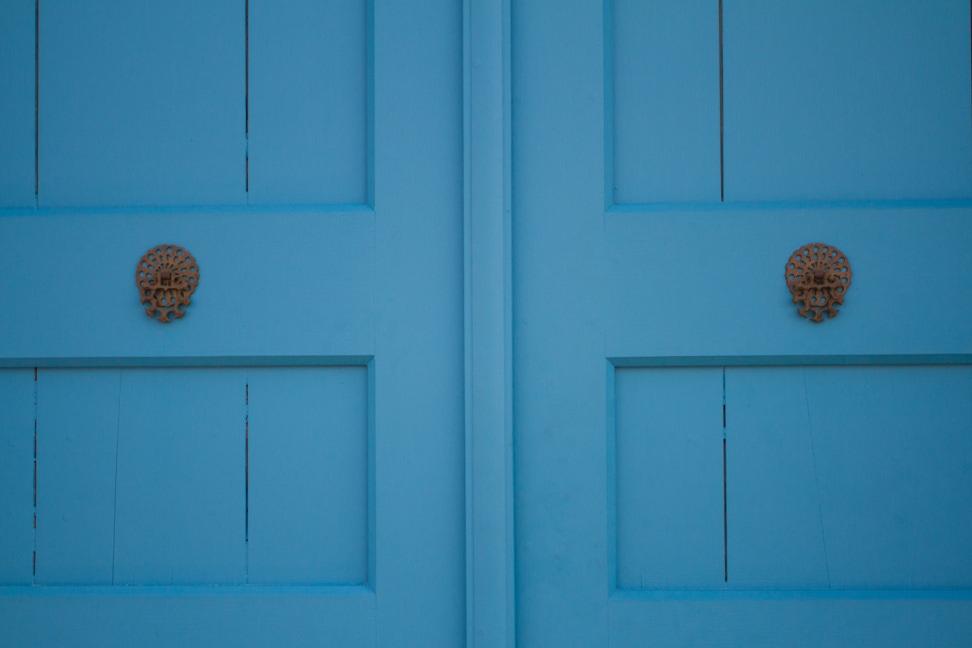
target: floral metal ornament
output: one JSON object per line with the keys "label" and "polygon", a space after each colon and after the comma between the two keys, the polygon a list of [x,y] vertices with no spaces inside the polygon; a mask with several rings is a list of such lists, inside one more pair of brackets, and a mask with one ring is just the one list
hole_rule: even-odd
{"label": "floral metal ornament", "polygon": [[145,306],[146,315],[163,323],[167,323],[184,316],[192,294],[198,285],[199,277],[198,264],[192,255],[180,246],[172,245],[159,245],[146,252],[139,261],[136,271],[136,281],[140,294],[141,303]]}
{"label": "floral metal ornament", "polygon": [[792,302],[798,305],[798,314],[815,322],[822,322],[824,311],[831,318],[838,314],[837,306],[842,305],[851,283],[852,272],[848,261],[843,252],[833,246],[821,243],[813,243],[801,247],[792,254],[786,265],[785,276],[788,288],[792,295]]}

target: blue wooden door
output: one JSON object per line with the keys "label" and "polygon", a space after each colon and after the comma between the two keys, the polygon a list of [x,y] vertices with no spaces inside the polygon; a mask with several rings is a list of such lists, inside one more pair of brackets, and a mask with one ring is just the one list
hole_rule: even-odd
{"label": "blue wooden door", "polygon": [[[971,365],[969,244],[972,239],[972,129],[969,2],[657,2],[580,0],[568,3],[512,2],[513,296],[517,635],[520,646],[967,645],[972,638],[972,580]],[[810,242],[834,245],[847,255],[854,275],[839,315],[816,324],[797,314],[783,272],[791,253]]]}
{"label": "blue wooden door", "polygon": [[[464,634],[461,11],[453,2],[426,2],[420,12],[380,0],[288,4],[254,0],[144,3],[13,0],[0,5],[0,597],[0,643],[5,646],[296,645],[366,646],[459,645]],[[160,245],[185,247],[198,263],[199,282],[183,318],[164,324],[145,314],[134,278],[141,254]]]}

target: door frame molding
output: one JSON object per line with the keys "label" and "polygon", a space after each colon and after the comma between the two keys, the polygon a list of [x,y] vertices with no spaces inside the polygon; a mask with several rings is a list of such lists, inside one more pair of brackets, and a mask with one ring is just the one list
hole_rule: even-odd
{"label": "door frame molding", "polygon": [[511,648],[515,643],[513,496],[512,323],[510,77],[510,0],[463,0],[463,152],[465,443],[466,562],[466,641],[468,648]]}

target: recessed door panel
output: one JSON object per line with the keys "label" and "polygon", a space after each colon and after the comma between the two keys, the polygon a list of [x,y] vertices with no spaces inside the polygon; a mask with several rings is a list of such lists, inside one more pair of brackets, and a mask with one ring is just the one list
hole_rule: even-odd
{"label": "recessed door panel", "polygon": [[0,6],[0,30],[4,35],[0,47],[0,58],[4,63],[0,68],[0,113],[3,123],[0,127],[0,149],[4,152],[0,159],[0,207],[12,207],[33,206],[35,202],[35,63],[35,3],[30,0],[16,0]]}
{"label": "recessed door panel", "polygon": [[369,203],[368,191],[373,179],[369,178],[372,78],[369,74],[371,31],[368,0],[343,0],[339,2],[286,4],[250,1],[249,6],[247,148],[247,198],[251,204]]}
{"label": "recessed door panel", "polygon": [[371,470],[368,413],[368,379],[366,367],[337,367],[329,368],[250,369],[247,382],[247,583],[341,584],[360,585],[369,584]]}
{"label": "recessed door panel", "polygon": [[724,585],[723,544],[723,486],[722,370],[715,368],[689,369],[654,369],[620,368],[615,370],[615,413],[614,447],[616,503],[615,528],[617,547],[617,585],[618,590],[683,587],[720,587]]}
{"label": "recessed door panel", "polygon": [[33,371],[28,369],[0,369],[0,434],[4,445],[0,460],[0,507],[4,522],[0,529],[0,584],[30,584],[33,579],[33,550],[34,534],[33,525],[34,489],[34,416],[33,407],[35,383]]}
{"label": "recessed door panel", "polygon": [[47,206],[96,206],[245,204],[245,10],[241,0],[221,0],[215,3],[171,2],[155,4],[77,3],[54,0],[39,4],[39,150],[38,203]]}
{"label": "recessed door panel", "polygon": [[969,4],[959,1],[930,4],[917,1],[886,3],[873,1],[846,3],[794,2],[725,2],[723,23],[725,200],[861,200],[969,198],[972,194],[972,131],[969,120],[972,93],[970,89]]}
{"label": "recessed door panel", "polygon": [[38,558],[36,582],[51,585],[74,584],[111,585],[114,578],[118,460],[122,369],[44,369],[38,371],[37,401],[38,490],[36,549]]}

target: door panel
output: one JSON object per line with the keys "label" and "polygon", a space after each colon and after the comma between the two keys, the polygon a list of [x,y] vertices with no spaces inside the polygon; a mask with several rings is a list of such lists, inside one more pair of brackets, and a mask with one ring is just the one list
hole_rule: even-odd
{"label": "door panel", "polygon": [[[779,566],[798,565],[817,553],[801,551],[800,540],[811,540],[818,551],[822,540],[828,588],[972,588],[972,563],[966,550],[972,540],[972,526],[964,513],[972,502],[972,479],[967,460],[972,447],[966,432],[972,413],[972,370],[967,366],[835,367],[727,369],[727,426],[731,580],[768,582],[774,573],[779,587],[807,586],[800,578],[787,577]],[[788,473],[793,486],[784,489],[772,473]],[[783,498],[800,498],[803,506],[795,506]],[[770,451],[777,446],[791,446],[794,450]]]}
{"label": "door panel", "polygon": [[708,368],[674,369],[615,368],[615,408],[614,441],[615,474],[612,486],[616,489],[616,512],[617,590],[686,587],[716,587],[724,585],[723,544],[722,414],[723,378],[721,370]]}
{"label": "door panel", "polygon": [[[120,448],[119,421],[122,373],[119,369],[44,369],[37,372],[36,420],[37,424],[37,455],[42,458],[37,473],[36,583],[52,585],[84,584],[101,585],[113,583],[118,456]],[[170,427],[177,427],[171,413],[166,419]],[[162,431],[162,437],[169,437],[168,431]],[[153,404],[151,411],[158,412],[157,406]],[[175,413],[182,409],[176,404]]]}
{"label": "door panel", "polygon": [[240,137],[245,125],[245,16],[241,0],[223,0],[203,5],[189,1],[132,5],[105,0],[81,4],[55,0],[39,4],[39,175],[44,185],[37,195],[40,205],[156,205],[245,204],[245,139]]}
{"label": "door panel", "polygon": [[245,461],[241,422],[245,414],[245,372],[238,369],[157,369],[122,373],[118,410],[113,583],[123,585],[245,583],[245,546],[240,531],[245,526],[245,475],[239,468]]}
{"label": "door panel", "polygon": [[35,69],[34,48],[35,3],[30,0],[15,0],[0,6],[0,31],[5,35],[0,44],[0,60],[4,61],[0,69],[0,112],[7,127],[0,129],[0,148],[4,153],[0,158],[0,207],[14,207],[33,206],[35,202],[34,148],[35,144]]}
{"label": "door panel", "polygon": [[[806,373],[803,369],[731,368],[726,369],[727,507],[727,583],[732,587],[779,587],[826,588],[833,585],[822,517],[817,467],[819,444],[809,430]],[[840,435],[855,434],[827,411],[823,416],[823,425],[834,428]],[[844,396],[835,389],[817,408],[827,410],[827,403],[839,401]],[[798,395],[803,395],[804,402],[797,401]]]}
{"label": "door panel", "polygon": [[[343,0],[329,3],[307,3],[283,6],[279,3],[250,1],[249,5],[247,142],[248,146],[247,199],[250,204],[311,203],[370,203],[373,199],[368,192],[373,179],[369,177],[370,91],[369,6],[368,0]],[[281,74],[282,70],[300,71],[294,74]]]}
{"label": "door panel", "polygon": [[4,444],[3,451],[0,455],[0,509],[4,522],[0,527],[0,584],[25,584],[33,581],[33,512],[34,502],[33,489],[34,467],[34,372],[30,370],[2,369],[0,375],[0,433]]}
{"label": "door panel", "polygon": [[369,504],[373,490],[369,412],[368,367],[334,367],[328,368],[252,369],[247,372],[247,583],[367,585],[373,566],[371,517]]}
{"label": "door panel", "polygon": [[[765,10],[724,3],[721,24],[724,201],[708,187],[720,147],[700,144],[719,118],[719,4],[662,9],[580,0],[557,8],[526,0],[512,3],[514,393],[517,529],[517,635],[522,646],[779,645],[966,643],[971,634],[967,564],[955,551],[969,533],[954,513],[965,505],[970,477],[951,458],[967,454],[959,423],[966,415],[964,375],[972,358],[969,316],[966,242],[972,238],[968,195],[972,146],[968,3],[944,4],[918,15],[909,3],[883,4],[872,28],[868,6],[776,5]],[[793,250],[817,240],[839,247],[850,258],[854,280],[839,316],[816,325],[798,316],[781,271]],[[690,58],[662,33],[674,29],[708,41]],[[666,114],[652,110],[652,99],[681,119],[651,140]],[[670,142],[696,163],[673,160],[658,171]],[[814,417],[812,445],[806,424],[807,394]],[[693,372],[713,377],[694,386],[683,378]],[[686,79],[665,95],[663,80]],[[632,168],[644,176],[636,194]],[[673,577],[652,582],[651,570]],[[698,529],[697,541],[677,525]],[[707,564],[708,581],[694,571]],[[718,379],[725,370],[725,401]]]}
{"label": "door panel", "polygon": [[719,18],[707,1],[649,3],[637,0],[617,0],[611,4],[604,28],[609,31],[605,65],[613,72],[604,82],[611,86],[605,95],[609,104],[606,128],[613,154],[606,161],[613,184],[610,188],[611,202],[620,204],[719,200],[721,196],[719,86],[718,67],[711,63],[718,60]]}
{"label": "door panel", "polygon": [[[0,537],[0,618],[13,645],[458,645],[464,636],[464,510],[462,262],[462,14],[455,2],[424,4],[422,13],[379,0],[319,8],[246,3],[155,7],[42,3],[38,22],[20,20],[21,60],[34,60],[34,27],[40,30],[38,208],[3,194],[0,216],[0,357],[4,426]],[[147,249],[165,243],[183,246],[197,258],[201,280],[183,319],[164,325],[145,316],[134,281],[135,264]],[[25,125],[6,118],[0,128],[5,142]],[[35,465],[39,522],[33,529]]]}
{"label": "door panel", "polygon": [[[369,581],[371,472],[367,367],[186,369],[42,369],[38,370],[36,412],[39,463],[35,582],[43,584],[275,584],[366,585]],[[23,556],[23,569],[30,569],[30,556]]]}
{"label": "door panel", "polygon": [[864,200],[972,197],[972,146],[969,135],[970,94],[969,3],[959,0],[929,4],[914,0],[903,0],[891,4],[874,1],[848,3],[803,1],[784,4],[769,2],[728,2],[724,4],[725,195],[727,200]]}

